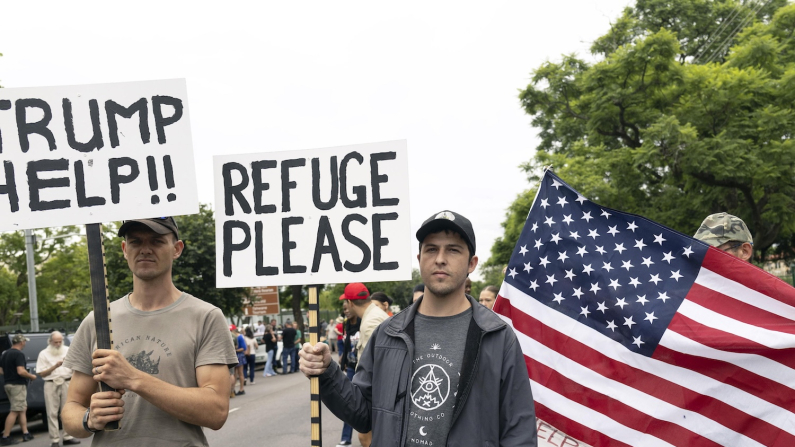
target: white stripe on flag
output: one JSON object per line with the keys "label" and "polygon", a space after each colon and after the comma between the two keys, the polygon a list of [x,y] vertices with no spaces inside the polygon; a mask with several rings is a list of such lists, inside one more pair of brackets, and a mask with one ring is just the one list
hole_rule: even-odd
{"label": "white stripe on flag", "polygon": [[660,344],[672,350],[701,357],[727,362],[791,388],[795,391],[795,385],[793,381],[795,371],[782,364],[758,355],[728,352],[715,349],[692,340],[673,331],[669,330],[663,334]]}
{"label": "white stripe on flag", "polygon": [[512,306],[548,326],[554,328],[567,336],[588,346],[605,356],[704,395],[715,398],[752,416],[765,421],[795,435],[795,414],[739,389],[690,370],[632,353],[618,343],[606,337],[590,328],[559,312],[553,311],[504,281],[499,294],[504,298],[510,300]]}
{"label": "white stripe on flag", "polygon": [[[755,342],[773,349],[785,349],[795,347],[795,335],[783,332],[773,331],[757,326],[739,321],[704,307],[685,298],[677,312],[706,326],[726,332]],[[795,371],[790,370],[790,375]]]}
{"label": "white stripe on flag", "polygon": [[702,267],[700,270],[695,282],[700,285],[735,299],[774,314],[791,320],[795,320],[795,308],[761,293],[749,288],[744,285],[729,279]]}
{"label": "white stripe on flag", "polygon": [[[621,402],[658,420],[664,420],[683,427],[690,431],[721,445],[730,445],[738,447],[763,447],[760,443],[733,431],[699,413],[677,407],[625,384],[609,379],[541,344],[518,331],[517,338],[525,355],[542,363],[573,381],[606,396],[619,396]],[[543,403],[549,408],[557,412],[557,403]]]}
{"label": "white stripe on flag", "polygon": [[604,415],[578,403],[574,402],[559,394],[531,380],[531,386],[534,400],[552,409],[563,416],[576,421],[582,425],[599,432],[611,438],[630,445],[648,447],[673,447],[672,445],[658,438],[627,427]]}

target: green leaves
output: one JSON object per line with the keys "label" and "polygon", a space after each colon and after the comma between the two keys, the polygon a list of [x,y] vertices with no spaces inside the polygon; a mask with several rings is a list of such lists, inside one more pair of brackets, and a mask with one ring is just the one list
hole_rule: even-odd
{"label": "green leaves", "polygon": [[[755,246],[763,255],[770,247],[790,246],[795,232],[795,152],[791,139],[795,123],[795,6],[776,0],[757,10],[757,4],[743,4],[730,0],[638,0],[634,8],[627,8],[608,33],[595,41],[591,51],[604,57],[591,66],[572,55],[563,56],[561,63],[547,62],[534,72],[529,86],[518,95],[522,105],[539,131],[540,142],[534,159],[524,166],[531,181],[537,179],[542,166],[553,165],[556,172],[584,195],[604,205],[643,215],[691,235],[706,215],[723,210],[742,217],[754,234]],[[495,243],[489,265],[506,263],[533,196],[528,191],[519,196],[507,213],[504,236]]]}

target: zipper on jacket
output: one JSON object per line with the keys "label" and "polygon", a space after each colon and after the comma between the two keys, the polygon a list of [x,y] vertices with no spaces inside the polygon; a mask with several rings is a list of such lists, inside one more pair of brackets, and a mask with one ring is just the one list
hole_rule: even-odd
{"label": "zipper on jacket", "polygon": [[407,435],[408,418],[406,417],[407,411],[407,405],[410,400],[409,398],[412,379],[411,367],[414,356],[413,348],[414,350],[413,342],[408,335],[403,332],[396,334],[406,342],[408,354],[409,354],[408,359],[409,370],[407,376],[406,393],[404,396],[404,405],[402,413],[402,423],[399,447],[403,447],[406,443]]}
{"label": "zipper on jacket", "polygon": [[459,406],[455,410],[451,424],[445,442],[445,447],[449,442],[449,436],[453,429],[454,425],[462,411],[472,386],[473,386],[477,373],[477,368],[479,363],[479,359],[482,348],[482,341],[487,332],[481,329],[480,341],[479,342],[478,349],[473,367],[473,375],[465,390]]}

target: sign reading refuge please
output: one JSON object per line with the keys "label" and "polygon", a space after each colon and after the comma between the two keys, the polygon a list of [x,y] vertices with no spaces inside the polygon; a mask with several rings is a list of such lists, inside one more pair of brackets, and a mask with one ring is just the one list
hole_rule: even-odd
{"label": "sign reading refuge please", "polygon": [[405,280],[411,277],[411,245],[408,194],[408,173],[405,140],[310,150],[220,156],[214,157],[217,277],[217,287],[227,287]]}

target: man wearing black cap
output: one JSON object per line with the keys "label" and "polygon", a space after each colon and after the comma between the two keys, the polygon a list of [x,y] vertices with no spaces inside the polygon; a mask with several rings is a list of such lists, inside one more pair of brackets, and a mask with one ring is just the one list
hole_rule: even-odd
{"label": "man wearing black cap", "polygon": [[[125,221],[119,229],[124,256],[133,275],[133,291],[110,305],[114,345],[112,350],[94,350],[96,339],[93,312],[82,322],[70,346],[64,365],[74,371],[62,417],[66,430],[73,436],[86,437],[95,432],[92,445],[156,446],[208,445],[201,427],[222,428],[228,415],[229,367],[237,364],[226,321],[220,309],[177,289],[172,282],[172,265],[185,248],[173,217],[158,218]],[[120,421],[121,431],[102,431],[110,421]],[[99,381],[106,383],[118,391],[96,392]]]}
{"label": "man wearing black cap", "polygon": [[426,292],[409,308],[382,323],[373,333],[367,346],[359,356],[359,364],[352,383],[346,381],[344,375],[335,365],[325,344],[303,345],[301,369],[307,376],[319,376],[321,399],[332,412],[361,432],[373,429],[373,446],[455,445],[537,446],[534,407],[526,365],[515,334],[499,317],[465,294],[465,279],[477,266],[475,236],[469,219],[451,211],[443,211],[428,218],[418,231],[420,271]]}

